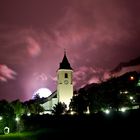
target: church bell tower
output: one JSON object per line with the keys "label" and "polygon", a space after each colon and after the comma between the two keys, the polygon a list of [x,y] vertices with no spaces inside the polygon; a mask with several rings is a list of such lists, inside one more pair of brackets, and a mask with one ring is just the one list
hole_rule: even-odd
{"label": "church bell tower", "polygon": [[66,104],[68,109],[69,109],[69,105],[72,97],[73,95],[73,80],[72,82],[73,75],[73,71],[68,60],[66,55],[66,51],[65,50],[64,55],[62,62],[60,64],[59,68],[57,72],[57,92],[58,102],[64,103]]}

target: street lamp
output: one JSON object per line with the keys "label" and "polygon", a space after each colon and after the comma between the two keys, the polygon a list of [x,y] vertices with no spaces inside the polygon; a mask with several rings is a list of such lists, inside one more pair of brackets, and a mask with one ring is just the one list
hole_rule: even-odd
{"label": "street lamp", "polygon": [[30,114],[28,111],[27,116],[31,116],[31,112]]}
{"label": "street lamp", "polygon": [[110,114],[110,111],[111,110],[107,109],[104,111],[106,114]]}
{"label": "street lamp", "polygon": [[16,117],[15,120],[17,123],[16,122],[17,127],[17,131],[19,131],[19,126],[20,118],[18,117]]}
{"label": "street lamp", "polygon": [[18,122],[21,120],[19,119],[21,118],[17,117],[14,119]]}
{"label": "street lamp", "polygon": [[134,80],[135,79],[134,76],[130,76],[130,80]]}
{"label": "street lamp", "polygon": [[133,96],[128,97],[131,99],[129,100],[133,100],[134,99]]}

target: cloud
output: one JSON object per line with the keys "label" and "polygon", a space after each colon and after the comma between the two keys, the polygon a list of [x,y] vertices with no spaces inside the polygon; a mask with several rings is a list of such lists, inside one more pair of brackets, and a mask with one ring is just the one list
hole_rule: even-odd
{"label": "cloud", "polygon": [[67,47],[81,47],[83,43],[84,45],[86,42],[86,50],[101,47],[106,47],[111,44],[119,44],[132,38],[134,34],[133,30],[130,30],[130,26],[131,27],[133,23],[128,21],[132,18],[124,5],[120,5],[120,3],[115,1],[109,1],[109,3],[103,2],[105,4],[101,5],[100,4],[102,3],[97,1],[93,2],[89,0],[87,1],[83,1],[77,4],[76,1],[72,6],[74,7],[69,7],[65,13],[65,14],[55,25],[52,31],[54,31],[56,38],[57,44],[62,47],[64,46]]}
{"label": "cloud", "polygon": [[128,72],[137,71],[135,72],[140,72],[140,65],[136,65],[134,66],[129,66],[123,67],[118,71],[113,71],[115,72],[111,73],[111,76],[116,77],[118,77]]}
{"label": "cloud", "polygon": [[39,43],[32,37],[27,37],[27,41],[28,45],[27,44],[27,49],[30,55],[34,57],[34,56],[38,56],[41,52],[41,49]]}
{"label": "cloud", "polygon": [[44,73],[36,73],[32,74],[36,77],[36,80],[45,81],[49,80],[48,79],[47,75]]}
{"label": "cloud", "polygon": [[[59,64],[63,57],[63,49],[66,48],[68,58],[74,71],[74,85],[77,87],[94,82],[99,82],[100,80],[109,78],[109,74],[106,70],[111,69],[119,63],[139,55],[140,49],[139,37],[140,35],[139,0],[134,1],[130,0],[125,1],[119,0],[73,0],[69,1],[63,0],[57,1],[45,1],[42,3],[33,1],[28,2],[28,8],[25,2],[20,2],[12,2],[9,4],[5,3],[1,3],[0,22],[0,63],[6,66],[11,70],[9,66],[14,66],[14,72],[16,71],[20,77],[18,78],[20,86],[26,92],[27,96],[31,94],[33,90],[41,86],[48,86],[55,88],[56,74]],[[15,78],[17,76],[11,73],[9,77],[3,76],[0,71],[0,80],[5,81],[11,78]],[[16,84],[14,87],[19,88]],[[52,80],[54,84],[50,84]],[[31,74],[36,73],[36,76]]]}
{"label": "cloud", "polygon": [[5,77],[1,76],[0,77],[0,81],[7,82],[7,79]]}
{"label": "cloud", "polygon": [[4,82],[5,82],[9,79],[15,79],[15,76],[18,74],[16,72],[7,66],[5,65],[0,65],[0,80]]}
{"label": "cloud", "polygon": [[100,77],[95,77],[97,76],[93,77],[90,79],[89,78],[88,84],[96,83],[100,83],[101,82],[99,78]]}
{"label": "cloud", "polygon": [[105,71],[103,75],[102,80],[105,81],[111,78],[112,75],[111,74],[109,71]]}
{"label": "cloud", "polygon": [[107,70],[95,67],[81,66],[83,67],[80,67],[74,71],[74,86],[77,87],[81,87],[88,84],[95,83],[100,83],[103,79],[104,78],[104,74],[106,71]]}

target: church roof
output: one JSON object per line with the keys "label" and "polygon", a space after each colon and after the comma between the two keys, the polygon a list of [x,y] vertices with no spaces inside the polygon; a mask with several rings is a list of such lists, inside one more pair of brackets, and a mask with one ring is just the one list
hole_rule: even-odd
{"label": "church roof", "polygon": [[38,101],[42,104],[48,101],[52,100],[52,98],[57,98],[57,91],[54,91],[49,97],[43,98],[38,99]]}
{"label": "church roof", "polygon": [[66,55],[66,52],[64,52],[64,56],[62,62],[60,64],[59,69],[68,69],[72,70],[72,67],[71,67]]}

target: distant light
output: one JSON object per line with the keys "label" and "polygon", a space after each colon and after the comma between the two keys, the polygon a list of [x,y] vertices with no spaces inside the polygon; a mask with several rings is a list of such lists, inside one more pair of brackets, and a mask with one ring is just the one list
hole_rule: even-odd
{"label": "distant light", "polygon": [[128,91],[126,90],[124,91],[120,91],[120,94],[128,94]]}
{"label": "distant light", "polygon": [[88,110],[87,109],[86,114],[90,114],[90,111]]}
{"label": "distant light", "polygon": [[140,107],[139,105],[135,105],[137,106],[133,106],[132,109],[139,109]]}
{"label": "distant light", "polygon": [[74,115],[74,111],[70,111],[70,115]]}
{"label": "distant light", "polygon": [[140,80],[139,78],[137,85],[138,86],[140,86]]}
{"label": "distant light", "polygon": [[126,94],[129,92],[127,90],[123,92]]}
{"label": "distant light", "polygon": [[47,114],[47,111],[44,111],[43,114]]}
{"label": "distant light", "polygon": [[110,114],[110,110],[106,109],[104,112],[107,114]]}
{"label": "distant light", "polygon": [[121,94],[124,92],[120,91],[120,95]]}
{"label": "distant light", "polygon": [[140,86],[140,80],[137,84],[137,86]]}
{"label": "distant light", "polygon": [[40,112],[39,115],[43,115],[43,112]]}
{"label": "distant light", "polygon": [[121,112],[125,112],[126,110],[126,108],[122,107],[120,110]]}
{"label": "distant light", "polygon": [[4,119],[2,118],[4,117],[0,116],[0,120]]}
{"label": "distant light", "polygon": [[31,116],[31,113],[27,113],[27,116]]}
{"label": "distant light", "polygon": [[45,111],[41,113],[46,114],[50,114],[51,116],[52,112],[50,111]]}
{"label": "distant light", "polygon": [[20,119],[21,118],[17,117],[14,119],[18,122]]}
{"label": "distant light", "polygon": [[128,97],[131,99],[129,100],[133,100],[134,99],[133,96]]}
{"label": "distant light", "polygon": [[90,114],[89,105],[87,108],[86,114]]}
{"label": "distant light", "polygon": [[134,76],[130,76],[130,80],[134,80],[135,79]]}
{"label": "distant light", "polygon": [[135,103],[135,100],[133,100],[133,103]]}

